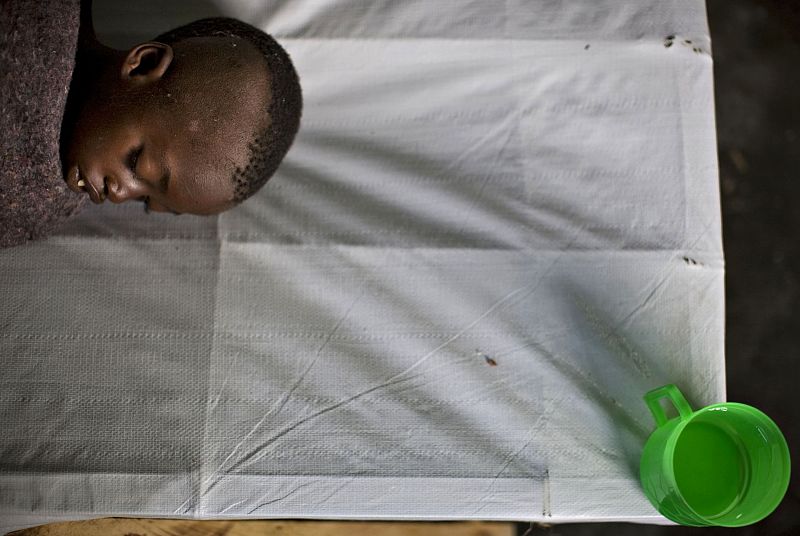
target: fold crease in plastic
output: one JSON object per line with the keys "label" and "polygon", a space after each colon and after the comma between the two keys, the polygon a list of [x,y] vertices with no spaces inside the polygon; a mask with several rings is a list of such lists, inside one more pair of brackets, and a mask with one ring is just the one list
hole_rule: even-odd
{"label": "fold crease in plastic", "polygon": [[653,426],[641,395],[662,384],[677,383],[696,407],[724,399],[723,266],[713,111],[712,64],[704,4],[700,1],[415,1],[317,0],[252,2],[95,2],[98,33],[122,48],[204,15],[235,16],[273,33],[290,52],[303,82],[305,106],[300,134],[276,176],[252,200],[216,218],[146,214],[132,205],[93,207],[48,241],[1,252],[0,530],[53,521],[97,517],[455,519],[664,522],[638,487],[638,454]]}

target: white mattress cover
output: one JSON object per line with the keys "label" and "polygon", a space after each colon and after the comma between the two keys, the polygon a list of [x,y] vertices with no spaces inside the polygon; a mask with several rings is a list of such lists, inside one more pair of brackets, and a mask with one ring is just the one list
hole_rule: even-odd
{"label": "white mattress cover", "polygon": [[653,423],[640,397],[650,388],[676,382],[697,406],[725,398],[723,342],[723,271],[712,93],[712,64],[704,4],[701,0],[461,1],[321,0],[96,3],[95,16],[101,36],[124,46],[204,15],[236,16],[274,34],[289,49],[301,76],[306,103],[300,136],[277,174],[257,196],[218,218],[142,214],[139,206],[91,207],[57,237],[0,253],[0,429],[0,531],[53,521],[96,517],[458,519],[666,522],[645,499],[637,480],[638,454]]}

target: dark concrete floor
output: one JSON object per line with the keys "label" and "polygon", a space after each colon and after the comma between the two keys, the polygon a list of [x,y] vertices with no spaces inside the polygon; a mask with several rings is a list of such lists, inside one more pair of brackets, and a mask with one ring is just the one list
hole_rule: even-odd
{"label": "dark concrete floor", "polygon": [[[798,368],[800,349],[800,0],[707,0],[715,66],[716,111],[726,273],[726,348],[728,399],[756,406],[773,418],[784,432],[796,464],[800,459],[800,392]],[[776,511],[762,522],[740,529],[671,527],[624,524],[576,524],[532,527],[531,535],[570,536],[604,535],[673,536],[728,533],[735,529],[738,535],[781,536],[800,536],[800,475],[795,470],[786,497]],[[518,525],[520,535],[528,530],[528,525]]]}

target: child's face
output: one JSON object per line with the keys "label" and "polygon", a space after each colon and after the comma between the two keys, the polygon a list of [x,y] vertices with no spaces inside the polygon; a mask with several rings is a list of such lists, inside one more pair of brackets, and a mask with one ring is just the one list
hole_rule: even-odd
{"label": "child's face", "polygon": [[66,152],[67,183],[74,191],[87,193],[96,204],[107,199],[115,203],[133,200],[145,201],[151,210],[177,213],[214,214],[231,207],[234,191],[232,177],[237,167],[245,167],[249,156],[248,147],[255,133],[266,126],[266,103],[270,97],[266,71],[259,65],[255,49],[247,51],[245,42],[220,38],[197,38],[178,43],[172,48],[162,45],[131,51],[119,69],[112,69],[95,84],[78,118]]}

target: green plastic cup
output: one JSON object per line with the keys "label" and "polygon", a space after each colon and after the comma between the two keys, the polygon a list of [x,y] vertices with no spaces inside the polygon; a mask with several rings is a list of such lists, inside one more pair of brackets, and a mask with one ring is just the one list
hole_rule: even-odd
{"label": "green plastic cup", "polygon": [[[760,521],[777,507],[787,490],[790,474],[790,459],[788,446],[783,435],[775,423],[758,409],[740,403],[719,403],[694,411],[676,386],[670,384],[648,392],[644,398],[655,419],[657,426],[645,445],[640,462],[640,479],[646,496],[662,515],[681,525],[739,527]],[[678,416],[668,420],[660,401],[663,397],[669,399],[678,411]]]}

